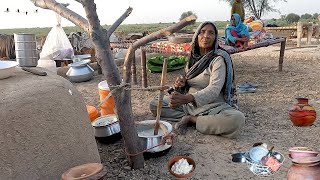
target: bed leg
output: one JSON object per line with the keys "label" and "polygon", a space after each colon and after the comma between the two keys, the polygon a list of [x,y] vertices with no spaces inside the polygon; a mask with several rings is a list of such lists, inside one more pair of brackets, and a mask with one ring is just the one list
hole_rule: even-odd
{"label": "bed leg", "polygon": [[301,39],[303,35],[303,23],[302,22],[298,22],[297,25],[297,47],[299,47],[300,49],[301,45]]}
{"label": "bed leg", "polygon": [[283,39],[285,40],[281,42],[280,54],[279,58],[279,62],[278,71],[281,72],[282,70],[284,55],[286,42],[286,38]]}
{"label": "bed leg", "polygon": [[137,85],[137,81],[136,66],[136,62],[135,55],[134,55],[131,67],[132,75],[132,81],[134,85]]}
{"label": "bed leg", "polygon": [[140,48],[141,54],[141,69],[142,83],[142,87],[146,88],[148,86],[147,83],[147,79],[146,64],[146,51],[142,49],[142,47]]}

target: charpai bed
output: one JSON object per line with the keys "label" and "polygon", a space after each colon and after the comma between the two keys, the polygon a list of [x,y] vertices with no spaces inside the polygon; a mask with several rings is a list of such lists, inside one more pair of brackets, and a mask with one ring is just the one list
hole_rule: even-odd
{"label": "charpai bed", "polygon": [[[190,48],[190,43],[182,43],[180,44],[176,43],[172,43],[164,40],[160,40],[144,46],[140,48],[141,52],[141,64],[142,84],[143,88],[148,86],[147,82],[146,61],[146,52],[151,53],[157,53],[167,55],[176,55],[189,56],[191,47]],[[226,45],[223,40],[219,40],[220,46],[226,50],[230,54],[234,54],[247,51],[252,50],[263,47],[267,47],[267,46],[280,43],[280,51],[279,58],[278,71],[282,71],[284,56],[286,38],[268,38],[256,43],[249,45],[247,49],[241,49],[235,48],[231,46]],[[109,45],[114,48],[129,48],[134,41],[123,41],[119,42],[113,42]],[[133,84],[137,84],[135,59],[132,65],[132,72]]]}

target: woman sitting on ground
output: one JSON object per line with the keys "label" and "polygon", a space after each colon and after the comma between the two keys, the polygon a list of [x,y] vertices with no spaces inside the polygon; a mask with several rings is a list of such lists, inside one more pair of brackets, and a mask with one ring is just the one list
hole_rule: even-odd
{"label": "woman sitting on ground", "polygon": [[240,15],[235,13],[231,17],[231,21],[225,31],[226,44],[233,46],[237,48],[246,49],[248,46],[248,42],[250,37],[249,32],[247,26],[243,24],[241,20]]}
{"label": "woman sitting on ground", "polygon": [[[204,134],[210,134],[221,135],[227,137],[234,137],[238,134],[240,127],[244,126],[245,120],[244,114],[232,107],[235,103],[234,99],[235,87],[232,61],[229,54],[218,46],[217,30],[214,24],[210,22],[203,22],[198,28],[193,37],[191,54],[186,67],[186,72],[185,76],[181,76],[176,79],[174,84],[175,90],[170,96],[165,96],[163,100],[163,105],[160,117],[165,120],[178,121],[175,125],[175,129],[181,134],[185,134],[188,124],[195,124],[197,130]],[[158,99],[153,99],[150,104],[150,111],[156,116],[157,103]]]}

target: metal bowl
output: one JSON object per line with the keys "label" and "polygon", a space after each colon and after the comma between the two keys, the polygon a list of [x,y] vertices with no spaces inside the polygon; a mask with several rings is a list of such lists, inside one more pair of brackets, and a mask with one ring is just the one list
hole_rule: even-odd
{"label": "metal bowl", "polygon": [[284,156],[280,153],[275,151],[275,152],[272,153],[272,156],[277,160],[280,162],[283,162],[284,160]]}
{"label": "metal bowl", "polygon": [[91,123],[94,129],[95,137],[107,137],[115,134],[120,132],[120,126],[117,118],[116,115],[105,115],[107,116],[102,116],[98,118]]}
{"label": "metal bowl", "polygon": [[72,60],[74,63],[80,61],[88,59],[89,61],[90,62],[91,62],[90,57],[91,59],[91,54],[84,54],[82,55],[75,55],[72,59]]}
{"label": "metal bowl", "polygon": [[[154,126],[149,124],[153,124],[157,121],[155,120],[145,120],[138,124],[137,125],[138,136],[142,141],[144,149],[148,149],[150,150],[146,151],[149,152],[153,153],[163,151],[171,147],[171,143],[170,145],[168,144],[161,145],[154,148],[151,147],[153,147],[161,143],[163,137],[163,133],[160,127],[158,135],[155,135],[153,134],[154,130]],[[160,123],[164,125],[166,127],[169,134],[172,132],[172,125],[169,123],[164,121],[160,121]],[[153,148],[151,149],[148,148]]]}
{"label": "metal bowl", "polygon": [[13,75],[15,71],[15,66],[16,66],[19,64],[15,61],[0,61],[0,79],[4,79],[9,77]]}
{"label": "metal bowl", "polygon": [[236,153],[231,155],[232,157],[232,161],[238,163],[245,163],[246,161],[246,153]]}
{"label": "metal bowl", "polygon": [[251,148],[249,152],[249,157],[255,162],[260,162],[262,158],[268,154],[268,149],[264,148],[266,147],[261,146],[258,146]]}

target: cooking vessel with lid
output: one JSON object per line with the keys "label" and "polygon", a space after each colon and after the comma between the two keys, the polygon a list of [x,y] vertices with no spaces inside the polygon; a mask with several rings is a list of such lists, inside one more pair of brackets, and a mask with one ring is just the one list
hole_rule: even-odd
{"label": "cooking vessel with lid", "polygon": [[117,118],[116,115],[105,115],[107,116],[102,116],[98,118],[91,123],[94,129],[95,137],[107,137],[116,134],[120,132],[120,126]]}

